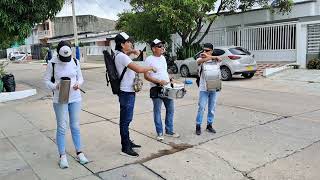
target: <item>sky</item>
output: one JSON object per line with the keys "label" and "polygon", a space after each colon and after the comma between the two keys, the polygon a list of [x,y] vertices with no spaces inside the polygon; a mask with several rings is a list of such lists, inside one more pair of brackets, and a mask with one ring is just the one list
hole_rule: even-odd
{"label": "sky", "polygon": [[[117,14],[122,12],[126,10],[130,10],[131,6],[126,2],[118,0],[75,0],[75,5],[76,15],[94,15],[100,17],[109,19],[116,20],[118,19]],[[66,2],[63,7],[61,11],[57,14],[57,17],[66,16],[72,16],[72,11],[71,0],[66,0]]]}
{"label": "sky", "polygon": [[[109,19],[116,20],[118,19],[117,14],[127,10],[131,9],[130,3],[119,0],[75,0],[75,3],[76,15],[94,15],[100,17]],[[64,0],[68,3],[65,3],[62,9],[57,15],[57,17],[66,16],[72,16],[72,13],[71,0]],[[294,2],[298,2],[305,1],[307,0],[294,0]],[[218,1],[218,5],[219,3],[221,1]]]}

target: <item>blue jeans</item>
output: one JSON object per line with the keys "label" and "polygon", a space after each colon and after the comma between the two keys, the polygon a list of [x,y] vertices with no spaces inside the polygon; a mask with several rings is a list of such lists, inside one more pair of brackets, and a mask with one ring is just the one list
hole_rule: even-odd
{"label": "blue jeans", "polygon": [[198,110],[196,121],[197,125],[201,125],[203,117],[203,114],[205,110],[205,108],[208,102],[208,111],[207,120],[207,124],[212,124],[214,121],[215,114],[215,110],[217,95],[216,91],[200,91],[199,95]]}
{"label": "blue jeans", "polygon": [[67,127],[68,113],[69,115],[69,123],[71,131],[72,137],[72,138],[76,151],[79,152],[81,151],[80,127],[79,120],[81,108],[81,102],[75,102],[67,104],[53,103],[53,107],[55,112],[57,123],[56,141],[57,143],[59,154],[62,155],[66,154],[65,149],[65,134]]}
{"label": "blue jeans", "polygon": [[133,92],[123,92],[122,90],[119,94],[120,112],[120,124],[119,122],[120,128],[120,133],[121,139],[122,149],[125,149],[131,147],[131,143],[129,133],[129,126],[133,118],[133,114],[135,101],[135,93]]}
{"label": "blue jeans", "polygon": [[156,131],[158,135],[163,134],[163,130],[161,116],[161,111],[162,101],[164,104],[166,109],[165,124],[165,130],[167,134],[172,134],[173,132],[173,126],[174,108],[174,103],[172,99],[164,98],[152,98],[153,104],[153,108],[154,120]]}

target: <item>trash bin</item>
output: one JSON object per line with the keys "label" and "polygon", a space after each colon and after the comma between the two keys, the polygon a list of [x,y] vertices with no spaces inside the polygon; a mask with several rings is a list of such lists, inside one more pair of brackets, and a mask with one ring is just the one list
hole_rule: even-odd
{"label": "trash bin", "polygon": [[12,74],[7,74],[2,77],[3,85],[7,93],[8,92],[14,92],[16,87],[15,78],[14,80],[14,75]]}

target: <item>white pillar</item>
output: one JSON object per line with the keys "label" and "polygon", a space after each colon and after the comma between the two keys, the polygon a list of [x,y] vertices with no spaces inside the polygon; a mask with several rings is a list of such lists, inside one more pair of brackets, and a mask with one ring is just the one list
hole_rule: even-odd
{"label": "white pillar", "polygon": [[297,60],[297,64],[299,64],[301,68],[306,68],[306,64],[307,56],[306,58],[307,52],[307,24],[305,24],[297,23],[296,28],[296,44]]}

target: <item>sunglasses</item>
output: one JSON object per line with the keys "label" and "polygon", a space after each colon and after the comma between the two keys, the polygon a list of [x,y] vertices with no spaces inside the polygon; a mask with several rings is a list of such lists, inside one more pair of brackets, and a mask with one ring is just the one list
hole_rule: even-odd
{"label": "sunglasses", "polygon": [[210,49],[203,49],[204,52],[209,52],[213,50]]}
{"label": "sunglasses", "polygon": [[157,45],[153,47],[159,48],[163,48],[165,46],[161,45]]}

